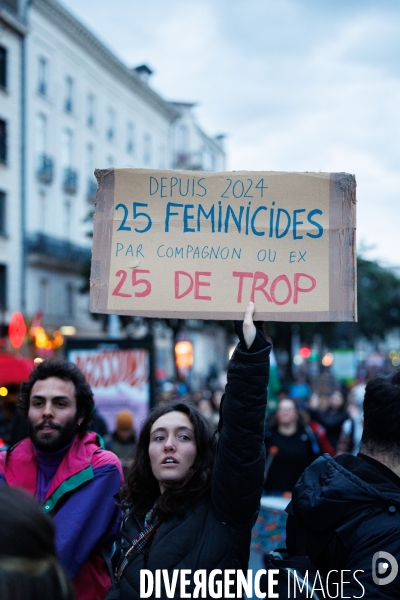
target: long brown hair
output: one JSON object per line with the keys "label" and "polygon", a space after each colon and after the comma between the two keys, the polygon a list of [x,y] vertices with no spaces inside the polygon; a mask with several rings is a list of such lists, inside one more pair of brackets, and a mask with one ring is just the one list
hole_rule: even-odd
{"label": "long brown hair", "polygon": [[279,400],[278,405],[274,412],[269,415],[266,422],[267,429],[273,430],[277,430],[279,425],[278,422],[277,413],[281,402],[288,400],[292,402],[294,406],[297,416],[297,428],[300,429],[304,427],[307,423],[307,419],[306,415],[304,411],[300,410],[295,400],[289,397],[286,397]]}
{"label": "long brown hair", "polygon": [[[157,514],[161,519],[174,514],[182,514],[184,505],[188,502],[193,503],[207,492],[210,488],[215,452],[215,442],[208,424],[197,409],[192,404],[176,401],[172,401],[153,410],[142,427],[137,446],[135,460],[120,494],[124,507],[128,509],[129,514],[133,513],[142,518],[158,498]],[[172,485],[160,496],[159,483],[154,476],[151,467],[149,455],[150,432],[153,424],[162,416],[173,411],[181,412],[187,415],[193,426],[197,453],[193,464],[184,478]]]}

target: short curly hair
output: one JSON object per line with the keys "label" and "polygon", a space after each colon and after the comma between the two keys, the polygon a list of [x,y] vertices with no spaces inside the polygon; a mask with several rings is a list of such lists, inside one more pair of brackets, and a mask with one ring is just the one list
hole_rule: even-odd
{"label": "short curly hair", "polygon": [[20,392],[17,403],[17,406],[20,412],[24,417],[28,416],[30,401],[30,396],[33,385],[39,380],[44,380],[52,377],[56,377],[65,381],[71,381],[75,387],[75,394],[77,406],[77,412],[79,416],[84,416],[82,423],[76,428],[80,432],[84,432],[88,431],[92,421],[93,414],[95,407],[92,390],[81,370],[73,363],[62,359],[50,358],[43,361],[32,371],[28,380],[21,384]]}
{"label": "short curly hair", "polygon": [[400,414],[400,370],[396,370],[394,373],[388,376],[377,376],[370,380],[366,385],[363,405],[364,417],[364,424],[360,448],[360,452],[366,451],[370,454],[383,453],[398,458],[400,455],[400,430],[399,426]]}

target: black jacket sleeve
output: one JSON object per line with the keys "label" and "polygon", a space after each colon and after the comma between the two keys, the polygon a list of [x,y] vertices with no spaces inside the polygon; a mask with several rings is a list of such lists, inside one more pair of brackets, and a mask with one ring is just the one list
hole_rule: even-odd
{"label": "black jacket sleeve", "polygon": [[269,371],[269,357],[272,346],[264,338],[263,348],[255,352],[249,352],[239,343],[228,366],[227,383],[221,411],[220,431],[213,480],[212,494],[214,510],[218,519],[232,525],[239,525],[251,519],[258,508],[262,491],[265,461],[264,440],[264,429]]}

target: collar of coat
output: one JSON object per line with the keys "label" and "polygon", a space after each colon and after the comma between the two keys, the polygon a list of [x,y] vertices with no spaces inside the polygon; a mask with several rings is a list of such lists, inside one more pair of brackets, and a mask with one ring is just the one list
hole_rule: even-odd
{"label": "collar of coat", "polygon": [[[63,458],[52,481],[44,501],[44,510],[48,512],[52,511],[59,498],[65,493],[74,489],[83,483],[93,478],[93,456],[102,446],[95,432],[76,435],[70,448]],[[26,438],[4,453],[2,457],[2,471],[8,485],[22,488],[33,495],[36,493],[38,462],[36,450],[30,438]]]}

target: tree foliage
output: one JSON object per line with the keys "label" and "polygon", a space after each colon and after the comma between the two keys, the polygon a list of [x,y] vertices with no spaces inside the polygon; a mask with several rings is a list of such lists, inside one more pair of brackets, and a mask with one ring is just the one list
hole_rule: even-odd
{"label": "tree foliage", "polygon": [[378,263],[366,260],[362,258],[358,258],[357,262],[358,268],[358,281],[357,285],[358,303],[358,322],[356,326],[358,333],[370,339],[375,337],[382,338],[390,331],[400,326],[400,280],[391,270],[381,267]]}
{"label": "tree foliage", "polygon": [[[357,263],[357,292],[358,322],[354,323],[343,322],[335,323],[299,323],[298,326],[301,342],[305,344],[311,344],[313,339],[316,334],[320,335],[324,343],[329,347],[352,347],[359,336],[372,340],[383,339],[387,333],[396,328],[400,327],[400,280],[392,270],[382,267],[376,262],[358,256]],[[276,347],[283,347],[289,351],[294,323],[272,323],[268,323],[268,329]]]}

